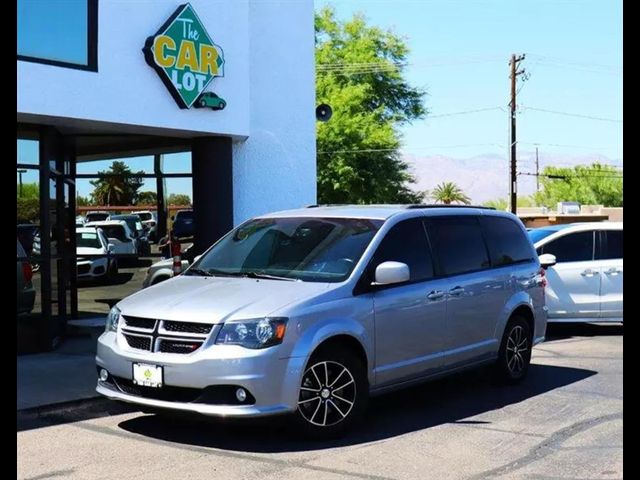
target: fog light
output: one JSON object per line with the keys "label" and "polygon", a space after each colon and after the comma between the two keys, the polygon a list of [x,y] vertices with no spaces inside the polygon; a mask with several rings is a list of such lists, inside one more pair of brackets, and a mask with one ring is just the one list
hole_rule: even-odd
{"label": "fog light", "polygon": [[236,397],[239,402],[243,402],[246,400],[247,396],[247,395],[246,391],[242,388],[238,388],[236,391]]}
{"label": "fog light", "polygon": [[103,368],[103,369],[100,370],[99,377],[100,381],[105,382],[106,382],[109,376],[109,374],[107,370]]}

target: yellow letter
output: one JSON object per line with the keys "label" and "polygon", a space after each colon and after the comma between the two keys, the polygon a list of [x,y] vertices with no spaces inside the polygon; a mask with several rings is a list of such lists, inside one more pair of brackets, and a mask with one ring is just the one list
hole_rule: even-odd
{"label": "yellow letter", "polygon": [[154,58],[157,65],[164,68],[169,68],[173,66],[175,62],[175,56],[173,55],[165,54],[165,46],[168,50],[175,51],[175,43],[173,39],[168,36],[162,35],[155,38],[153,48]]}
{"label": "yellow letter", "polygon": [[176,64],[176,68],[183,70],[185,66],[188,66],[192,72],[196,72],[199,70],[198,63],[196,55],[195,46],[194,42],[189,40],[183,40],[180,46],[178,57]]}
{"label": "yellow letter", "polygon": [[200,68],[201,73],[207,74],[209,72],[214,75],[218,75],[218,67],[217,63],[218,53],[214,46],[204,44],[200,44]]}

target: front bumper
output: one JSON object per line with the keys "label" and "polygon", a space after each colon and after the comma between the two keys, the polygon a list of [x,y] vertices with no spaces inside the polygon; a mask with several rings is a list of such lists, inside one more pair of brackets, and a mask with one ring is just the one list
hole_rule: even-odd
{"label": "front bumper", "polygon": [[113,376],[131,380],[133,376],[133,362],[139,362],[163,366],[163,384],[169,387],[179,387],[195,389],[204,389],[212,386],[231,385],[244,388],[253,395],[256,403],[249,405],[216,404],[162,400],[127,393],[115,385],[98,381],[96,391],[108,398],[150,407],[192,412],[214,416],[255,417],[293,412],[297,407],[298,389],[306,361],[303,357],[279,358],[278,346],[256,351],[236,346],[206,344],[192,354],[173,354],[135,350],[129,348],[124,340],[114,332],[106,332],[99,338],[96,359],[98,367],[104,368]]}
{"label": "front bumper", "polygon": [[[100,259],[88,260],[81,260],[77,262],[77,268],[79,271],[80,267],[87,267],[88,265],[89,270],[84,273],[78,273],[77,278],[87,279],[88,278],[99,278],[103,277],[107,274],[108,270],[108,263],[107,259],[101,258]],[[95,272],[98,267],[99,269],[98,273]]]}

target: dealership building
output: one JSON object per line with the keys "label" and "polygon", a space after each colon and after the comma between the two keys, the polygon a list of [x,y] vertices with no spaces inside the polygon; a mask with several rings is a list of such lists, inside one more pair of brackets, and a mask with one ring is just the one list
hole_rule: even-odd
{"label": "dealership building", "polygon": [[[188,4],[169,0],[66,0],[62,2],[18,0],[17,117],[18,154],[17,167],[22,189],[22,175],[37,174],[39,194],[38,325],[44,345],[54,345],[63,333],[67,322],[78,314],[75,227],[78,166],[91,161],[151,156],[155,166],[148,179],[157,179],[160,219],[165,211],[160,193],[163,178],[182,175],[192,178],[192,202],[195,219],[194,250],[199,254],[232,227],[253,216],[280,209],[299,207],[316,202],[316,182],[313,1],[233,0],[193,0]],[[184,151],[184,173],[164,174],[162,168],[164,156]],[[37,155],[24,155],[25,145],[30,145]]]}

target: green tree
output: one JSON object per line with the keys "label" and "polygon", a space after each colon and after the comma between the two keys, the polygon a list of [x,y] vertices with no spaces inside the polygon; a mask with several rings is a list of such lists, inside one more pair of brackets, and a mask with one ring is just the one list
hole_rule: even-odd
{"label": "green tree", "polygon": [[156,205],[157,203],[157,196],[156,192],[150,191],[144,191],[139,193],[137,200],[137,204],[142,205]]}
{"label": "green tree", "polygon": [[[483,206],[495,208],[496,210],[500,210],[504,211],[509,210],[509,202],[508,198],[497,198],[499,199],[490,200],[483,203]],[[537,206],[534,196],[517,196],[517,207],[533,207]]]}
{"label": "green tree", "polygon": [[90,198],[84,196],[78,195],[76,198],[76,206],[80,207],[81,206],[88,206],[93,205],[93,204]]}
{"label": "green tree", "polygon": [[431,198],[437,203],[449,204],[454,203],[459,203],[467,205],[471,203],[470,198],[462,191],[458,185],[453,182],[442,182],[434,188],[431,194]]}
{"label": "green tree", "polygon": [[622,171],[612,166],[604,165],[596,162],[590,165],[579,165],[571,168],[547,166],[543,169],[540,181],[542,189],[535,196],[537,203],[551,208],[556,207],[557,203],[563,201],[574,201],[584,205],[589,204],[603,205],[607,207],[623,207],[623,184]]}
{"label": "green tree", "polygon": [[142,171],[135,173],[122,161],[114,161],[108,171],[102,171],[98,172],[98,179],[90,182],[94,189],[91,196],[96,205],[133,205],[137,199],[138,191],[142,186],[144,180],[139,176],[144,173]]}
{"label": "green tree", "polygon": [[406,162],[402,160],[399,150],[401,137],[399,131],[401,125],[423,117],[426,112],[422,100],[425,92],[409,85],[403,75],[409,49],[404,40],[392,32],[368,25],[362,15],[355,15],[350,21],[342,22],[337,20],[333,9],[325,7],[315,14],[316,66],[316,92],[318,104],[325,103],[332,107],[333,115],[328,122],[317,122],[317,135],[318,199],[320,203],[418,203],[424,196],[424,192],[415,192],[410,187],[415,181]]}
{"label": "green tree", "polygon": [[166,201],[167,205],[179,205],[183,206],[187,205],[191,205],[191,200],[189,196],[185,194],[169,194]]}
{"label": "green tree", "polygon": [[40,207],[38,198],[28,197],[30,198],[21,197],[17,197],[17,224],[26,223],[39,223],[39,215]]}
{"label": "green tree", "polygon": [[23,183],[21,190],[19,184],[17,184],[16,193],[17,191],[17,197],[28,198],[34,198],[39,199],[39,183]]}

